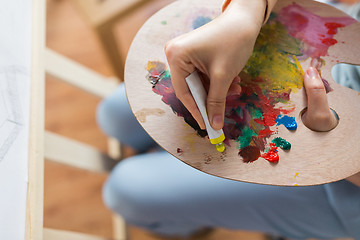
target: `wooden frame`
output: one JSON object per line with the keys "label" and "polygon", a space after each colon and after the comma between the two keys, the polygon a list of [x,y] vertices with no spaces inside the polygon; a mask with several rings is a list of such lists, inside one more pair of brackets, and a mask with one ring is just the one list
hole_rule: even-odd
{"label": "wooden frame", "polygon": [[[109,157],[84,144],[78,143],[52,133],[47,132],[44,137],[44,115],[45,93],[45,68],[49,74],[102,98],[111,93],[117,85],[117,81],[113,79],[109,79],[70,60],[50,50],[45,51],[45,0],[34,0],[32,8],[32,42],[31,105],[29,143],[29,180],[27,198],[27,207],[25,228],[25,240],[58,239],[65,239],[103,239],[86,235],[54,230],[43,230],[43,216],[44,156],[63,163],[93,171],[108,171],[113,167],[116,162]],[[114,239],[126,239],[126,235],[124,230],[125,224],[121,218],[115,222],[122,223],[114,227],[116,234]],[[73,162],[69,159],[76,159],[76,154],[80,153],[90,157],[91,161],[83,162]],[[59,144],[64,147],[71,150],[69,155],[59,154]],[[116,149],[118,146],[115,141],[109,140],[113,147],[111,153],[116,157],[119,153]],[[78,80],[87,79],[86,84]],[[44,144],[46,136],[46,147]],[[47,59],[46,66],[44,59]],[[115,215],[113,219],[118,219]]]}
{"label": "wooden frame", "polygon": [[31,104],[29,142],[29,178],[27,198],[27,205],[25,237],[26,240],[39,240],[43,239],[43,192],[44,170],[44,145],[43,147],[44,141],[43,135],[44,131],[44,80],[45,78],[44,63],[45,29],[45,0],[33,0],[32,11],[32,49],[31,98]]}
{"label": "wooden frame", "polygon": [[[44,160],[45,156],[52,160],[92,171],[108,172],[116,163],[113,159],[103,154],[91,147],[49,132],[44,133],[45,77],[45,69],[50,74],[64,81],[102,98],[108,95],[114,90],[117,85],[117,80],[113,78],[107,78],[68,59],[50,50],[45,50],[45,34],[46,4],[45,0],[34,0],[32,7],[32,44],[31,105],[29,137],[29,178],[26,207],[25,240],[60,239],[78,239],[101,240],[105,238],[95,237],[88,235],[48,229],[43,229]],[[126,239],[125,221],[120,216],[114,216],[114,239],[122,240]],[[120,155],[118,143],[112,139],[109,139],[110,151],[110,155],[116,158]],[[79,154],[86,155],[87,162],[75,161],[70,161],[80,155]],[[66,148],[66,151],[62,151],[59,146]],[[82,82],[81,79],[87,79],[86,83]],[[62,154],[66,152],[69,154]],[[44,59],[46,59],[46,65]]]}

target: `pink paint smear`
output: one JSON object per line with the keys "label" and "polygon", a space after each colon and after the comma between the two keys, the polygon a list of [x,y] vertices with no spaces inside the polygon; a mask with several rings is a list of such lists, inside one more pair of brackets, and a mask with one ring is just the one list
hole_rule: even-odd
{"label": "pink paint smear", "polygon": [[328,55],[328,51],[329,47],[334,45],[338,42],[333,36],[338,33],[338,29],[347,26],[356,22],[356,20],[349,17],[321,17],[309,11],[294,3],[284,8],[279,13],[277,19],[279,21],[285,26],[286,26],[291,36],[302,40],[305,44],[303,51],[304,58],[310,57],[314,58]]}

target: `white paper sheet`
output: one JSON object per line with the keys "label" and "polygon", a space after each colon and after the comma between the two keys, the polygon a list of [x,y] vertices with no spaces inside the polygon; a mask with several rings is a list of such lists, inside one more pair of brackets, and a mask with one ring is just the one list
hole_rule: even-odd
{"label": "white paper sheet", "polygon": [[30,76],[31,62],[31,9],[32,3],[28,0],[1,0],[0,17],[0,239],[13,240],[17,240],[24,239],[25,231],[26,201],[28,178],[28,143],[30,100],[30,84],[31,80]]}

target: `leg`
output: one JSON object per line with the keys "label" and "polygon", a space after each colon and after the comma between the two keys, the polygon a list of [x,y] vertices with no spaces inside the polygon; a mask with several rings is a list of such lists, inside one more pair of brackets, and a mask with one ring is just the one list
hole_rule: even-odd
{"label": "leg", "polygon": [[[336,82],[343,86],[345,86],[353,89],[357,91],[360,91],[360,66],[356,66],[347,64],[338,64],[333,67],[332,72],[333,77]],[[335,4],[335,6],[342,10],[346,12],[353,17],[360,21],[360,3],[355,4],[351,6],[353,7],[346,6],[348,7],[344,7],[347,5],[338,4]]]}
{"label": "leg", "polygon": [[[327,194],[323,186],[303,187],[279,187],[245,183],[218,178],[198,171],[181,162],[165,152],[159,152],[140,155],[125,160],[117,165],[104,187],[103,194],[106,205],[124,217],[127,222],[164,235],[188,235],[200,227],[219,227],[257,231],[299,239],[311,237],[320,238],[333,238],[349,236],[329,203]],[[356,198],[360,197],[360,190],[355,194]]]}
{"label": "leg", "polygon": [[353,89],[357,91],[360,91],[360,66],[356,66],[347,64],[339,64],[335,65],[332,71],[333,76],[335,81],[339,83],[340,85],[348,87]]}
{"label": "leg", "polygon": [[[355,239],[360,239],[360,209],[354,206],[359,206],[359,200],[354,200],[355,196],[360,200],[359,191],[360,188],[345,181],[341,181],[334,183],[325,185],[325,189],[329,199],[329,201],[333,208],[335,213],[343,224],[347,232]],[[335,81],[342,85],[353,89],[360,92],[360,66],[355,66],[347,64],[337,64],[332,70],[332,74]],[[360,21],[360,3],[358,3],[347,9],[348,14]]]}
{"label": "leg", "polygon": [[122,83],[115,91],[112,95],[102,101],[98,107],[97,112],[97,121],[100,127],[104,132],[106,134],[111,136],[115,138],[122,143],[130,146],[135,149],[139,152],[143,152],[157,145],[148,134],[144,130],[140,125],[132,113],[127,100],[125,92],[125,87]]}

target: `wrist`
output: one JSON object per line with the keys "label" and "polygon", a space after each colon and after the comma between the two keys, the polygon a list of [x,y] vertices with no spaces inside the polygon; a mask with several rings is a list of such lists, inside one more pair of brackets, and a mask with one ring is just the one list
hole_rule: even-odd
{"label": "wrist", "polygon": [[[263,19],[262,24],[265,24],[270,16],[270,14],[276,4],[278,0],[251,0],[253,1],[245,0],[224,0],[222,8],[223,13],[230,5],[231,5],[235,6],[234,2],[238,4],[242,4],[242,6],[250,5],[254,4],[260,6],[257,4],[264,4],[265,8],[258,8],[255,10],[259,13],[263,12]],[[260,11],[260,9],[263,9],[263,11]]]}
{"label": "wrist", "polygon": [[236,14],[241,15],[239,14],[246,16],[257,24],[261,26],[262,26],[266,19],[267,19],[268,11],[268,1],[270,0],[251,0],[253,1],[245,0],[225,0],[223,4],[222,11],[225,12],[230,12],[230,11]]}
{"label": "wrist", "polygon": [[236,29],[241,29],[245,28],[251,31],[251,30],[257,35],[263,25],[265,8],[266,8],[266,0],[251,0],[253,1],[245,0],[231,0],[226,10],[222,13],[223,17],[227,18],[229,23]]}

